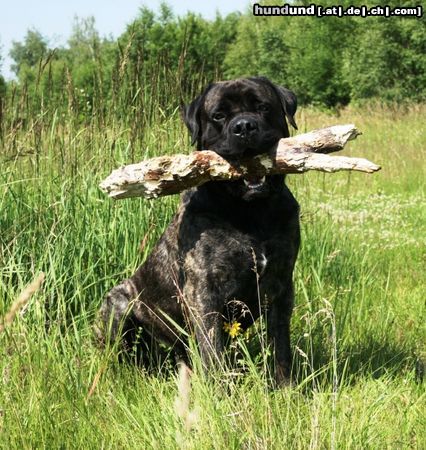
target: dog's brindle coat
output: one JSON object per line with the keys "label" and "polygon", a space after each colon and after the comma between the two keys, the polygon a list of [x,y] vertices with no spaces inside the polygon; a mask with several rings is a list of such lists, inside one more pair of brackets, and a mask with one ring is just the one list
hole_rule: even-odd
{"label": "dog's brindle coat", "polygon": [[[129,342],[133,337],[132,330],[141,327],[149,338],[174,346],[177,358],[187,359],[185,339],[175,325],[193,331],[205,366],[209,368],[220,362],[224,346],[224,321],[237,320],[245,329],[263,313],[267,312],[267,326],[269,341],[275,349],[275,377],[278,384],[288,381],[291,367],[290,337],[289,332],[293,301],[292,274],[300,242],[299,231],[298,204],[284,183],[284,176],[279,175],[258,179],[209,182],[184,193],[178,212],[147,259],[131,277],[112,289],[107,296],[100,310],[100,316],[104,331],[108,329],[112,339],[124,336]],[[212,84],[182,112],[197,149],[213,149],[226,159],[237,164],[240,157],[266,152],[281,138],[290,136],[285,118],[295,127],[296,97],[291,91],[273,84],[266,78],[258,77]]]}

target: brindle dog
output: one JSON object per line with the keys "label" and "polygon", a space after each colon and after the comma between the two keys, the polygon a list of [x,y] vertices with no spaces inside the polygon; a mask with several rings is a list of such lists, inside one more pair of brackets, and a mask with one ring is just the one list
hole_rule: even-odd
{"label": "brindle dog", "polygon": [[[100,310],[100,317],[103,328],[113,340],[118,338],[131,344],[136,329],[141,328],[146,338],[173,346],[177,358],[187,360],[187,343],[179,328],[189,330],[194,333],[204,365],[208,370],[220,362],[224,348],[224,321],[237,320],[245,330],[263,313],[267,312],[267,333],[275,355],[275,377],[278,385],[288,381],[291,369],[290,320],[293,304],[292,274],[300,242],[298,204],[285,184],[283,174],[259,178],[249,178],[236,181],[213,181],[187,191],[183,194],[178,212],[146,260],[134,274],[109,292]],[[271,149],[280,138],[289,136],[286,118],[295,129],[296,96],[290,91],[274,84],[263,76],[211,84],[190,104],[183,109],[184,120],[198,149],[212,149],[235,165],[243,157],[258,155]]]}

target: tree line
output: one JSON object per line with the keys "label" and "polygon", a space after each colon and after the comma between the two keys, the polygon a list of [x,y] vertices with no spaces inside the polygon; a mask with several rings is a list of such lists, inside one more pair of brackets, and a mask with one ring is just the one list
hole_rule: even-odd
{"label": "tree line", "polygon": [[[112,108],[120,112],[123,108],[136,107],[143,101],[144,113],[150,115],[148,96],[156,96],[155,105],[167,110],[192,95],[206,83],[214,80],[253,75],[263,75],[294,90],[298,96],[300,103],[333,108],[374,98],[394,102],[422,102],[426,100],[426,30],[424,18],[348,17],[254,17],[251,12],[219,15],[210,20],[191,12],[179,18],[165,2],[155,12],[144,6],[118,39],[101,37],[96,29],[94,18],[76,19],[67,45],[61,48],[52,48],[40,32],[34,29],[28,30],[23,42],[14,42],[10,51],[16,80],[7,82],[0,78],[0,95],[25,91],[29,101],[62,107],[75,112],[83,117],[95,111],[99,117]],[[400,5],[410,2],[390,2]],[[301,1],[294,4],[310,4]]]}

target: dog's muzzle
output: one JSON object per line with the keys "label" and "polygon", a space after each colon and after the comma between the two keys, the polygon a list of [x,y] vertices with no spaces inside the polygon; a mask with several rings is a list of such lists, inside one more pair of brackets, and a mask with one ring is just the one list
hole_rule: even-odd
{"label": "dog's muzzle", "polygon": [[256,118],[248,115],[241,115],[233,118],[230,122],[228,128],[228,134],[231,146],[235,153],[239,153],[242,155],[248,148],[256,148],[259,140],[259,124]]}
{"label": "dog's muzzle", "polygon": [[254,118],[250,117],[238,117],[232,121],[231,121],[230,125],[230,129],[233,136],[235,136],[240,139],[245,140],[250,140],[253,136],[258,134],[259,129],[258,122]]}

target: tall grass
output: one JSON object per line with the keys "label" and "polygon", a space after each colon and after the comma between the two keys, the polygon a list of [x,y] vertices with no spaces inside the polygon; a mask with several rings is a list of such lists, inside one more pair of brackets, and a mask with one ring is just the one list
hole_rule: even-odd
{"label": "tall grass", "polygon": [[[10,92],[2,104],[0,196],[0,319],[5,316],[24,287],[41,272],[46,273],[43,286],[0,335],[0,447],[5,448],[329,448],[425,448],[424,386],[421,381],[425,355],[424,254],[426,232],[424,182],[425,105],[406,108],[377,105],[347,108],[338,116],[304,108],[297,117],[301,131],[338,123],[354,122],[365,133],[347,148],[350,154],[367,157],[384,166],[379,174],[311,174],[289,177],[288,183],[301,204],[303,241],[295,275],[296,305],[293,321],[294,374],[298,384],[278,391],[269,391],[262,360],[253,350],[256,341],[239,338],[232,343],[240,366],[245,366],[244,376],[236,367],[222,371],[214,381],[206,381],[195,366],[189,386],[179,391],[174,371],[147,372],[132,364],[118,364],[116,351],[100,352],[93,343],[91,323],[107,289],[132,272],[145,258],[173,215],[178,199],[173,197],[150,201],[139,199],[111,202],[98,190],[98,182],[116,165],[156,154],[188,149],[188,139],[176,107],[163,111],[160,93],[169,86],[161,74],[129,95],[125,80],[125,56],[118,67],[115,106],[107,107],[100,95],[91,110],[84,109],[71,79],[58,103],[48,100],[41,88],[35,97],[24,88]],[[189,424],[174,406],[181,392],[186,410],[194,414]],[[181,93],[174,92],[175,106]]]}

